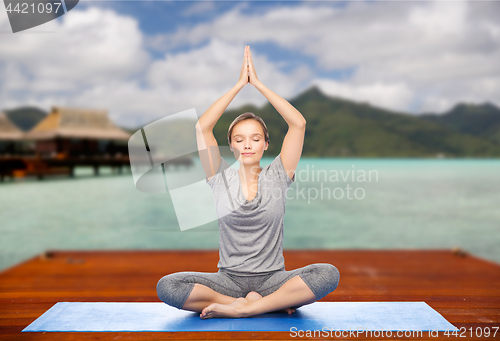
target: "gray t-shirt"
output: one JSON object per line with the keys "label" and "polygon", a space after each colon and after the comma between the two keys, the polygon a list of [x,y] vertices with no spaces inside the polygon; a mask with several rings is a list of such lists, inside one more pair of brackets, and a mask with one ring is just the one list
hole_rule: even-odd
{"label": "gray t-shirt", "polygon": [[286,195],[288,188],[295,180],[295,173],[292,179],[287,175],[279,154],[270,164],[262,168],[258,176],[258,188],[256,196],[249,202],[244,195],[238,171],[234,169],[222,158],[220,166],[215,175],[207,182],[212,189],[218,218],[220,236],[219,243],[219,258],[218,268],[222,268],[230,272],[242,274],[241,272],[252,274],[285,269],[283,253],[283,223],[285,211]]}

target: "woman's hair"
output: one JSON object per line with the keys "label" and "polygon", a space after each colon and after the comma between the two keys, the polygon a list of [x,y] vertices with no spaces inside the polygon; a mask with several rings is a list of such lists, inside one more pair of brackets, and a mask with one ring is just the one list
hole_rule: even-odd
{"label": "woman's hair", "polygon": [[240,115],[233,121],[229,127],[228,134],[227,136],[229,145],[231,145],[231,138],[233,130],[235,125],[240,122],[249,119],[253,119],[260,123],[263,129],[265,137],[265,143],[270,141],[269,136],[269,134],[266,126],[263,120],[258,116],[251,112],[247,112]]}

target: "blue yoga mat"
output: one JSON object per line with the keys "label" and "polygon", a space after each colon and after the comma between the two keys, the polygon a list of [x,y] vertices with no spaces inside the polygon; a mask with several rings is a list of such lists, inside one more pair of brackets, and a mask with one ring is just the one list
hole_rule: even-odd
{"label": "blue yoga mat", "polygon": [[25,332],[94,332],[117,331],[146,331],[169,332],[192,331],[300,331],[313,330],[340,331],[454,331],[459,330],[436,311],[424,302],[317,302],[300,307],[291,315],[284,313],[267,313],[247,318],[221,318],[201,319],[198,313],[178,309],[161,302],[58,302],[22,331]]}

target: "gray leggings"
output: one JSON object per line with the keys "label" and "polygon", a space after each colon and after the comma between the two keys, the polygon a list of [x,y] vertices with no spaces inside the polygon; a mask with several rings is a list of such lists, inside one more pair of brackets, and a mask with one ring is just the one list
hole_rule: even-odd
{"label": "gray leggings", "polygon": [[[221,294],[235,298],[244,297],[251,291],[255,291],[264,297],[276,291],[288,280],[298,275],[305,282],[315,295],[317,300],[319,300],[335,290],[339,284],[340,274],[336,267],[327,263],[316,263],[304,267],[289,271],[283,270],[273,271],[256,275],[238,275],[221,268],[217,273],[193,272],[179,272],[167,275],[161,278],[157,284],[157,293],[159,298],[168,305],[181,309],[194,287],[195,282],[206,286]],[[298,306],[291,308],[298,308]]]}

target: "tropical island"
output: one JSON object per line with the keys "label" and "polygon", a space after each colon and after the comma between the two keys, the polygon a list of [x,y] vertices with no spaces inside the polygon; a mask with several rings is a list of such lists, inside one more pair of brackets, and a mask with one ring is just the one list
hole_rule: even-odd
{"label": "tropical island", "polygon": [[[500,109],[491,103],[477,104],[459,103],[446,113],[428,113],[417,115],[393,111],[371,105],[365,102],[359,102],[326,95],[315,85],[289,101],[304,115],[307,121],[306,137],[302,156],[309,157],[363,157],[394,158],[418,157],[431,158],[493,158],[500,157]],[[282,144],[274,141],[282,141],[286,133],[287,124],[269,103],[260,108],[253,105],[245,105],[239,108],[226,111],[214,129],[214,135],[221,146],[227,144],[227,129],[234,118],[243,112],[250,111],[263,118],[268,127],[271,141],[267,153],[271,155],[277,155]],[[47,116],[43,110],[32,107],[23,107],[4,111],[11,122],[26,132]],[[120,128],[133,134],[142,127],[132,128]]]}

